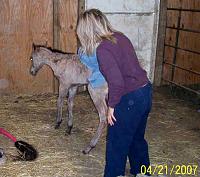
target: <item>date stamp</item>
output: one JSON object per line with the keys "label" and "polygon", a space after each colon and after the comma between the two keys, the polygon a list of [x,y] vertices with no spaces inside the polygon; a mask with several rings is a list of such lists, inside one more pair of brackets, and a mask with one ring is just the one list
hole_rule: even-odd
{"label": "date stamp", "polygon": [[148,173],[152,175],[191,175],[195,176],[199,175],[196,173],[198,173],[197,168],[198,170],[198,165],[170,165],[172,166],[166,165],[161,165],[151,166],[145,167],[147,166],[143,165],[141,167],[141,174],[145,174]]}

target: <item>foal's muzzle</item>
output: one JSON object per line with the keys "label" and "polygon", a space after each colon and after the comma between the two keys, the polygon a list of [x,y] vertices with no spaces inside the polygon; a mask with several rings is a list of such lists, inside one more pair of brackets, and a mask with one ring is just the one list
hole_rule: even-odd
{"label": "foal's muzzle", "polygon": [[31,67],[30,72],[31,75],[35,76],[37,73],[37,71],[33,68],[35,67]]}

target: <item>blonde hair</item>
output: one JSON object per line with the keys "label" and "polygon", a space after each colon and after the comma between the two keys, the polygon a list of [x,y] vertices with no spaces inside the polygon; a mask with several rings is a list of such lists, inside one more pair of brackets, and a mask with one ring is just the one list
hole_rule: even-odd
{"label": "blonde hair", "polygon": [[89,55],[93,54],[96,49],[96,48],[100,42],[104,39],[106,39],[116,43],[116,39],[111,35],[117,30],[114,30],[107,18],[100,10],[96,9],[90,9],[88,10],[87,10],[80,16],[79,21],[77,27],[77,34],[81,44],[81,51]]}

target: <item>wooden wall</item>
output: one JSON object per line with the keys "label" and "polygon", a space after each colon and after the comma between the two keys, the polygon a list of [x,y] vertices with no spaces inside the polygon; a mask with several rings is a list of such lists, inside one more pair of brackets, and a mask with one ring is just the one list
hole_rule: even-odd
{"label": "wooden wall", "polygon": [[[36,77],[34,77],[29,74],[30,64],[30,58],[32,47],[32,43],[43,45],[47,42],[50,47],[56,47],[66,52],[76,52],[76,44],[77,46],[75,31],[77,19],[78,0],[0,0],[0,92],[15,93],[40,93],[53,92],[54,88],[54,80],[52,72],[49,68],[45,67],[40,71]],[[58,3],[59,13],[57,18],[59,23],[55,23],[54,5],[55,1]],[[55,37],[56,28],[59,35],[55,42],[54,37]],[[56,41],[58,45],[55,45]]]}
{"label": "wooden wall", "polygon": [[[188,9],[188,11],[170,10],[169,8],[167,11],[167,27],[173,27],[171,28],[166,28],[166,33],[165,44],[169,45],[174,46],[176,45],[177,35],[177,29],[171,29],[173,28],[177,28],[178,23],[179,13],[180,13],[180,28],[185,30],[179,30],[177,47],[192,51],[194,52],[185,51],[180,49],[177,49],[176,57],[175,62],[173,60],[175,53],[175,49],[169,46],[165,46],[165,51],[164,55],[165,61],[169,63],[173,63],[176,65],[189,70],[200,73],[200,55],[197,53],[200,53],[200,12],[198,12],[200,9],[200,0],[168,0],[167,7],[170,8],[184,9]],[[200,75],[195,74],[191,72],[186,71],[179,68],[174,68],[174,77],[172,81],[179,84],[186,85],[200,84]],[[167,64],[164,64],[163,73],[163,79],[171,80],[172,72],[173,67]],[[194,31],[192,32],[185,31],[188,29]]]}

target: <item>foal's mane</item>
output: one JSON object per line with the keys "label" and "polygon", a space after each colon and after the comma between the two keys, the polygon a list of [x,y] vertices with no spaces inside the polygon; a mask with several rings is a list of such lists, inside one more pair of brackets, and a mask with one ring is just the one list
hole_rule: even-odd
{"label": "foal's mane", "polygon": [[50,50],[52,53],[58,53],[63,54],[74,55],[77,53],[69,52],[64,52],[60,50],[56,49],[52,49],[51,47],[47,47],[42,45],[37,45],[35,46],[37,50],[37,48],[42,49],[48,51]]}
{"label": "foal's mane", "polygon": [[[35,50],[40,49],[38,50],[43,50],[47,51],[51,56],[52,54],[52,59],[54,63],[55,61],[55,63],[60,60],[65,59],[72,59],[76,58],[75,55],[76,57],[76,53],[64,52],[60,50],[56,49],[52,49],[51,47],[41,46],[43,45],[37,45],[35,49]],[[52,53],[49,53],[50,52]]]}

